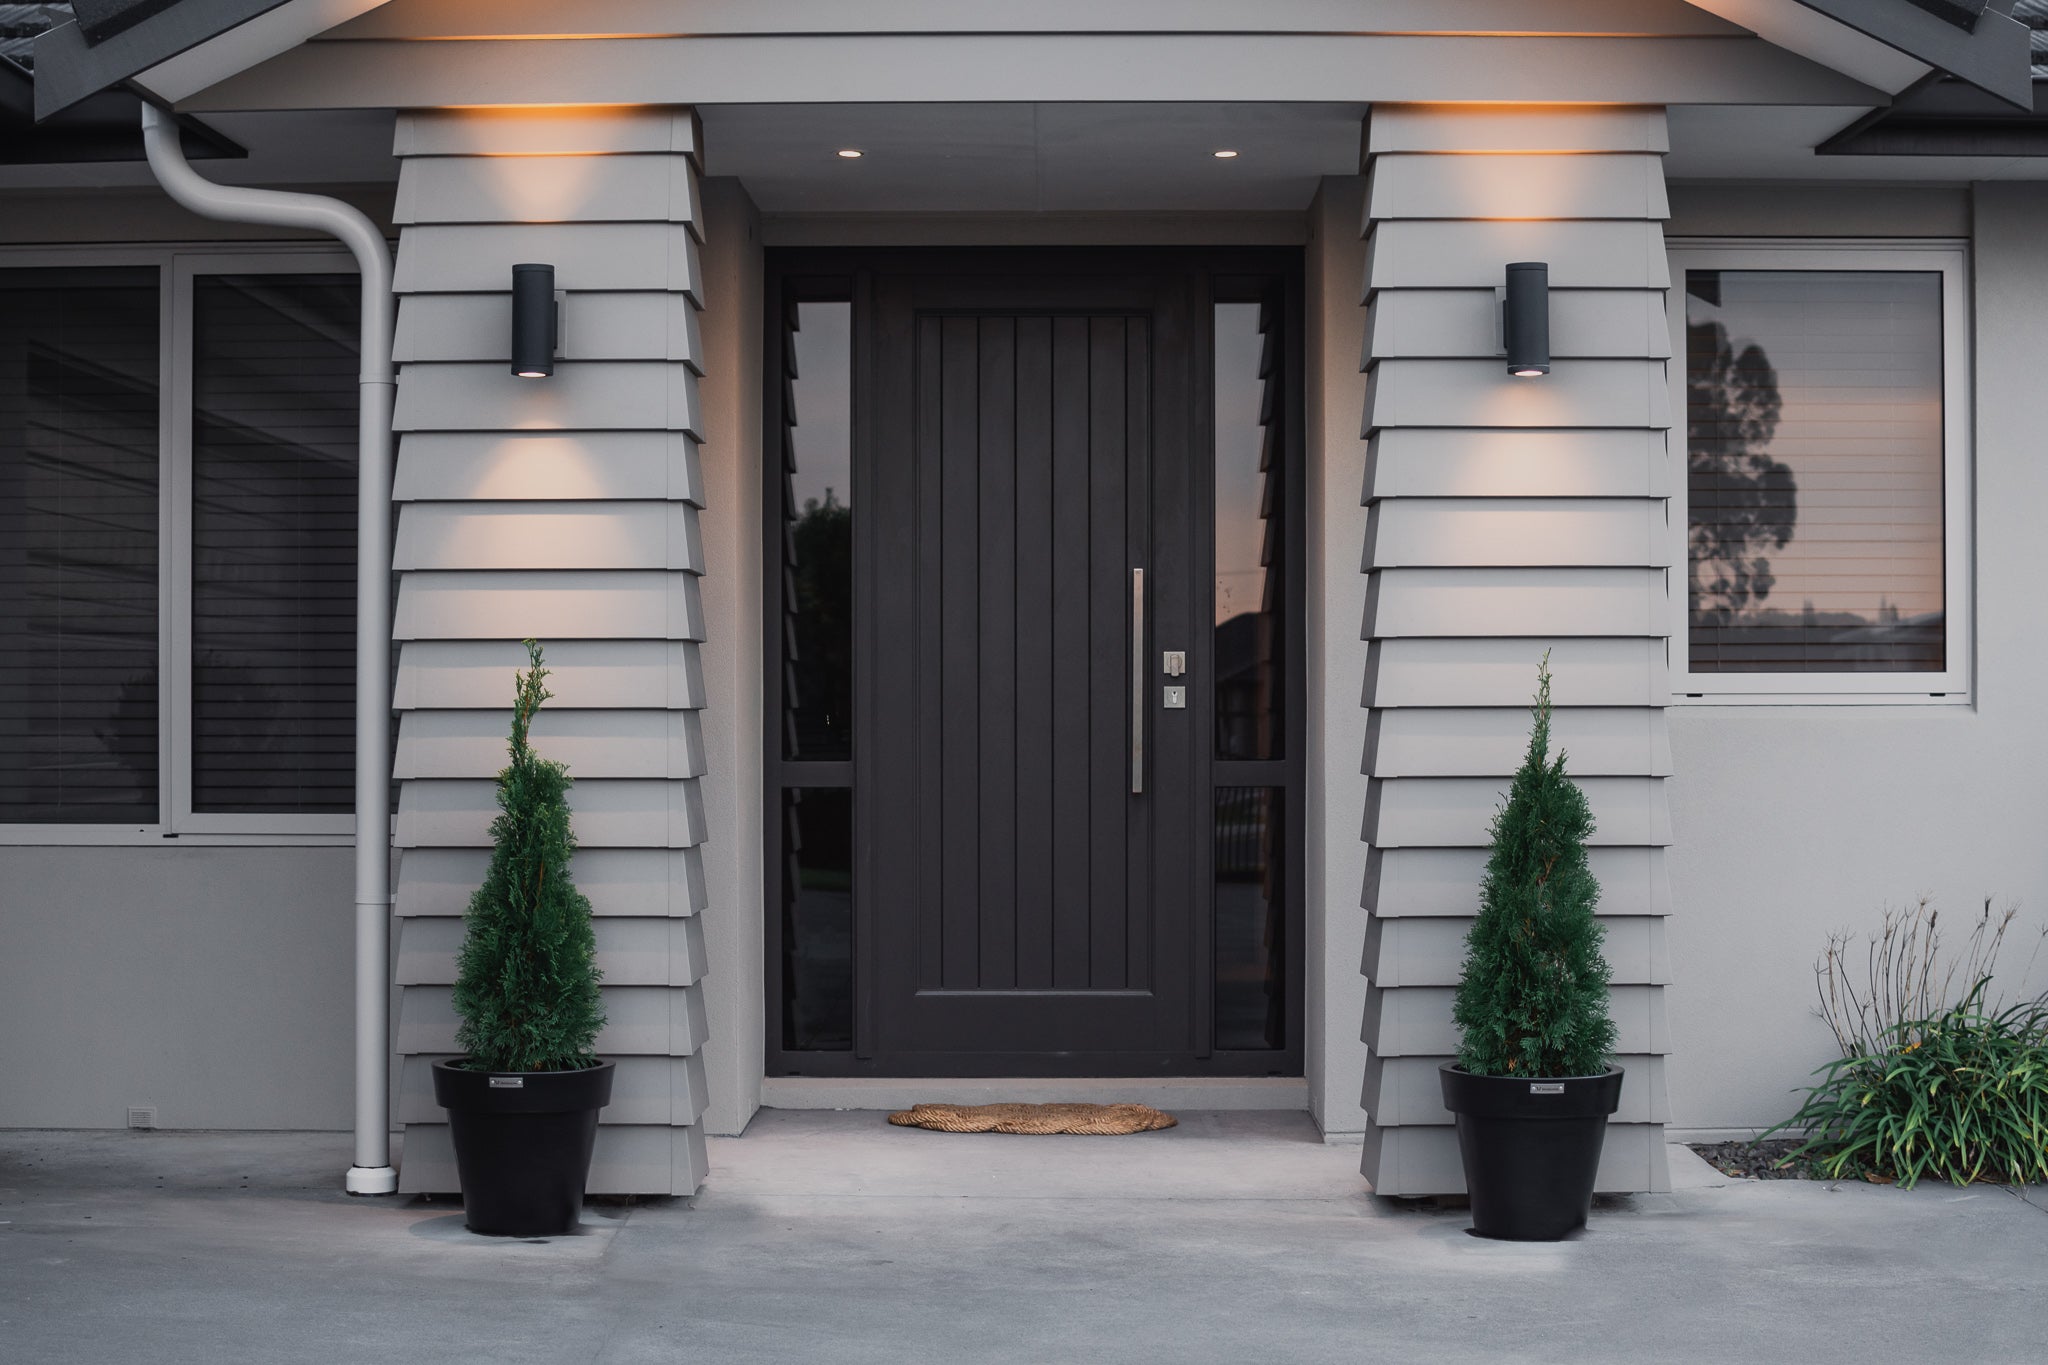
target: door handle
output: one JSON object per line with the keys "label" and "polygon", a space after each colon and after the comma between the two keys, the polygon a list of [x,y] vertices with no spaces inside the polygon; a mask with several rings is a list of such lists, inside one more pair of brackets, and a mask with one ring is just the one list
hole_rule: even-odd
{"label": "door handle", "polygon": [[1132,592],[1131,661],[1130,665],[1132,694],[1131,739],[1131,794],[1143,794],[1146,674],[1144,569],[1134,566],[1130,571]]}

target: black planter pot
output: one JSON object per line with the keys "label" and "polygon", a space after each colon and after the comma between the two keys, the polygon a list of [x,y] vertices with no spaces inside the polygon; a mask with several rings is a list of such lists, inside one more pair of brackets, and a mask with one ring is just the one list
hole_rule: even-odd
{"label": "black planter pot", "polygon": [[1449,1063],[1439,1069],[1444,1103],[1455,1116],[1475,1235],[1506,1240],[1557,1241],[1587,1222],[1608,1117],[1617,1110],[1623,1077],[1620,1067],[1592,1077],[1540,1078],[1472,1075]]}
{"label": "black planter pot", "polygon": [[504,1073],[469,1070],[441,1061],[433,1065],[435,1100],[448,1110],[467,1227],[480,1234],[532,1237],[561,1235],[574,1231],[580,1215],[600,1111],[609,1102],[615,1068],[610,1061],[577,1071]]}

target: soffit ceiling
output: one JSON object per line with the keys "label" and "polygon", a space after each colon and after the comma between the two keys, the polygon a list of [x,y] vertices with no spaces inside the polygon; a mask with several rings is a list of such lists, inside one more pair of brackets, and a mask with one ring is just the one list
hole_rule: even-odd
{"label": "soffit ceiling", "polygon": [[[740,176],[760,208],[771,213],[1117,211],[1297,211],[1306,208],[1321,176],[1357,172],[1364,104],[952,104],[948,105],[715,105],[703,109],[708,174]],[[843,147],[862,151],[858,161],[838,157]],[[1239,156],[1218,160],[1216,150],[1235,150]]]}

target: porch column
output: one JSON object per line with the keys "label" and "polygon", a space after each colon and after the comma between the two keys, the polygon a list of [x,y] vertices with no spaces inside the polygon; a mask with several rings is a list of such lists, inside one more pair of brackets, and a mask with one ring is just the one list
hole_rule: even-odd
{"label": "porch column", "polygon": [[[446,1192],[458,1188],[444,1118],[431,1093],[430,1062],[453,1053],[456,1022],[450,999],[464,907],[485,870],[496,773],[505,763],[512,683],[528,636],[544,642],[554,696],[534,727],[535,749],[570,766],[578,884],[592,901],[608,1021],[596,1049],[617,1062],[614,1096],[603,1116],[589,1187],[593,1193],[692,1194],[704,1178],[704,895],[703,700],[698,376],[702,373],[698,122],[690,109],[433,111],[399,117],[397,463],[398,821],[399,1118],[405,1125],[401,1189]],[[511,267],[518,262],[552,263],[563,302],[554,376],[520,380],[509,373]]]}
{"label": "porch column", "polygon": [[[1376,106],[1369,119],[1365,282],[1367,576],[1367,865],[1365,1174],[1381,1195],[1456,1194],[1465,1186],[1436,1071],[1457,1050],[1451,1003],[1485,858],[1489,823],[1525,747],[1539,658],[1550,649],[1557,709],[1554,733],[1598,820],[1592,864],[1600,883],[1625,1092],[1606,1141],[1598,1188],[1609,1192],[1666,1189],[1664,1080],[1668,815],[1667,646],[1683,581],[1671,573],[1668,353],[1662,109],[1603,107]],[[1509,377],[1498,346],[1496,290],[1513,260],[1550,263],[1553,370],[1537,380]]]}

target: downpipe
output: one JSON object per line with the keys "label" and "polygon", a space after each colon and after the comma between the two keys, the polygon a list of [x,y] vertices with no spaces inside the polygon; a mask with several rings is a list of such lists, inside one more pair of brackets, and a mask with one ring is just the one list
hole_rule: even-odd
{"label": "downpipe", "polygon": [[299,228],[337,238],[352,251],[362,277],[359,403],[359,486],[355,694],[355,1122],[353,1163],[345,1178],[349,1194],[394,1194],[398,1176],[391,1164],[389,1131],[390,707],[377,702],[389,689],[392,444],[391,422],[394,397],[392,265],[384,236],[364,214],[340,200],[307,194],[217,185],[199,176],[184,158],[174,119],[146,101],[140,115],[147,160],[158,182],[177,203],[203,217],[221,221]]}

